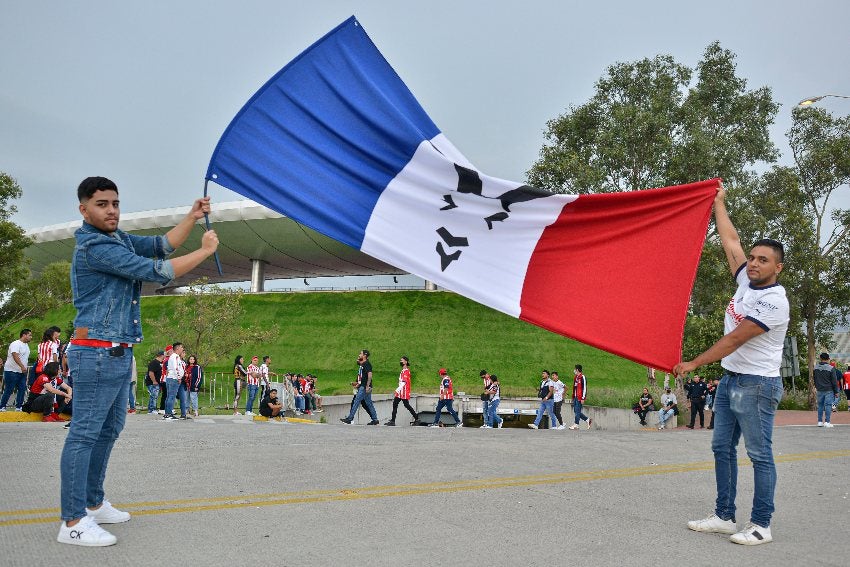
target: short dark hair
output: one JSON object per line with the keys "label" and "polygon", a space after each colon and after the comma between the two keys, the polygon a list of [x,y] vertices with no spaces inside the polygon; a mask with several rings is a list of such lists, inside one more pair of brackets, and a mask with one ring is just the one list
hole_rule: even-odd
{"label": "short dark hair", "polygon": [[25,329],[22,329],[19,335],[19,339],[20,338],[27,334],[32,333],[32,330],[28,328],[23,328]]}
{"label": "short dark hair", "polygon": [[828,353],[824,352],[823,351],[820,355],[820,360],[829,360],[830,357]]}
{"label": "short dark hair", "polygon": [[276,393],[279,391],[275,388],[274,388],[270,390],[269,389],[269,393],[273,392]]}
{"label": "short dark hair", "polygon": [[269,361],[270,357],[269,355],[265,355],[264,357],[263,355],[263,362]]}
{"label": "short dark hair", "polygon": [[579,371],[582,372],[583,370],[583,368],[581,364],[576,364],[574,368]]}
{"label": "short dark hair", "polygon": [[407,364],[408,366],[410,365],[410,361],[408,357],[409,356],[401,356],[400,358],[404,360]]}
{"label": "short dark hair", "polygon": [[368,358],[370,355],[370,354],[369,350],[365,349],[362,349],[361,352],[363,354]]}
{"label": "short dark hair", "polygon": [[78,187],[78,199],[81,203],[91,198],[96,191],[101,190],[114,190],[117,194],[118,190],[117,185],[112,181],[104,177],[88,177],[82,181]]}
{"label": "short dark hair", "polygon": [[491,375],[490,377],[493,382],[498,382],[499,380],[497,375]]}
{"label": "short dark hair", "polygon": [[43,368],[43,373],[48,376],[52,378],[57,376],[59,372],[59,362],[50,362],[45,364]]}
{"label": "short dark hair", "polygon": [[768,238],[763,238],[758,240],[754,243],[752,247],[760,246],[764,246],[772,248],[775,252],[778,258],[779,263],[784,263],[785,252],[783,244],[776,240]]}
{"label": "short dark hair", "polygon": [[181,342],[174,342],[172,345],[172,350],[177,350],[175,349],[179,346],[183,346],[183,343]]}
{"label": "short dark hair", "polygon": [[487,370],[482,369],[480,372],[480,376],[484,376],[488,374]]}

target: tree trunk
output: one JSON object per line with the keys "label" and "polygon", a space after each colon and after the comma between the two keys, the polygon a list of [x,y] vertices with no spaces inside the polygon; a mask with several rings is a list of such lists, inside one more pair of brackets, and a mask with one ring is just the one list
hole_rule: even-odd
{"label": "tree trunk", "polygon": [[813,375],[816,357],[815,348],[815,320],[814,315],[808,315],[806,319],[807,345],[808,377],[808,391],[809,389],[808,401],[810,409],[816,408],[816,392]]}
{"label": "tree trunk", "polygon": [[650,388],[657,388],[657,382],[655,374],[656,373],[655,369],[650,367],[646,367],[647,373],[647,378]]}

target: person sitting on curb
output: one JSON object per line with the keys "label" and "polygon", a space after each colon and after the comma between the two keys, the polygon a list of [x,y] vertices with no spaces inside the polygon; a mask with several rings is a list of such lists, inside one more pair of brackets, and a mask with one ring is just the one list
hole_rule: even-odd
{"label": "person sitting on curb", "polygon": [[666,387],[665,392],[661,397],[661,408],[659,411],[659,425],[658,429],[661,430],[665,428],[667,420],[678,414],[677,405],[677,400],[676,395],[672,392],[670,387]]}
{"label": "person sitting on curb", "polygon": [[278,397],[278,390],[273,388],[269,390],[266,396],[260,401],[259,408],[260,415],[278,421],[286,421],[281,414],[283,410],[283,405]]}
{"label": "person sitting on curb", "polygon": [[645,386],[637,404],[633,408],[634,413],[638,415],[642,426],[647,426],[646,416],[650,411],[654,411],[654,401],[652,396],[648,389]]}
{"label": "person sitting on curb", "polygon": [[[38,376],[30,388],[30,397],[24,409],[33,412],[42,412],[43,416],[42,421],[47,422],[66,422],[59,415],[72,400],[72,388],[59,377],[59,362],[49,362],[43,366],[43,373]],[[58,407],[54,411],[54,405],[58,400]]]}

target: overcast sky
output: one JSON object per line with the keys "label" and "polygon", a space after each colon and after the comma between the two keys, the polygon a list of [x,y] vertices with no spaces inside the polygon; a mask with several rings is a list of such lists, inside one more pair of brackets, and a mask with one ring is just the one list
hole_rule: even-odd
{"label": "overcast sky", "polygon": [[[784,134],[790,126],[790,109],[803,97],[827,93],[850,94],[850,2],[813,0],[683,2],[651,0],[638,2],[502,1],[370,1],[206,0],[86,1],[0,0],[0,169],[15,177],[25,192],[14,220],[26,228],[77,220],[75,189],[81,179],[94,174],[110,177],[119,185],[124,213],[187,204],[201,194],[208,161],[221,133],[241,106],[275,72],[322,35],[353,14],[446,136],[486,174],[521,182],[541,148],[546,121],[587,100],[608,64],[668,53],[687,66],[695,66],[707,45],[715,39],[738,55],[738,72],[752,88],[769,85],[781,107],[772,136],[788,161]],[[820,104],[836,114],[850,114],[850,100],[829,99]],[[211,193],[217,202],[241,198],[221,188]]]}

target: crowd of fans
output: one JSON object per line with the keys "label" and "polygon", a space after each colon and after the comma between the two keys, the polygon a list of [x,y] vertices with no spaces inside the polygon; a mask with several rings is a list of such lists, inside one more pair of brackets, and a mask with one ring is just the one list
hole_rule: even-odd
{"label": "crowd of fans", "polygon": [[[42,412],[44,422],[63,422],[72,411],[73,379],[68,368],[66,350],[69,343],[61,341],[61,328],[53,326],[45,330],[37,347],[35,364],[30,365],[30,345],[34,333],[29,329],[22,329],[18,340],[10,343],[5,360],[0,358],[4,368],[0,412],[6,411],[13,394],[15,411]],[[281,375],[271,370],[271,356],[253,356],[246,367],[244,355],[235,357],[233,368],[233,402],[225,405],[236,415],[242,415],[239,404],[245,394],[244,415],[253,417],[255,402],[258,414],[282,420],[287,409],[296,415],[322,413],[322,396],[317,392],[316,375],[287,372]],[[204,384],[203,368],[195,355],[186,356],[184,345],[177,342],[162,349],[148,364],[144,380],[149,396],[147,413],[161,415],[164,420],[190,419],[199,415],[198,395]],[[566,429],[561,411],[567,388],[556,371],[543,370],[538,395],[541,401],[535,420],[529,427],[537,429],[546,415],[551,429]],[[690,413],[690,423],[685,426],[694,429],[699,416],[699,428],[705,428],[705,409],[711,413],[707,429],[714,428],[713,402],[719,378],[704,381],[698,374],[682,384]],[[679,400],[666,383],[658,405],[649,388],[644,388],[632,409],[643,425],[647,425],[647,414],[658,411],[658,429],[665,429],[669,420],[680,413]],[[497,413],[502,398],[499,377],[483,370],[479,373],[484,385],[481,395],[484,428],[501,428],[504,421]],[[393,404],[392,416],[384,425],[395,426],[398,407],[402,403],[412,416],[412,424],[420,424],[419,416],[410,404],[411,378],[408,357],[400,357],[401,370]],[[439,397],[432,426],[442,426],[441,415],[444,409],[453,417],[457,426],[462,425],[453,404],[454,395],[453,380],[446,369],[439,369]],[[591,428],[592,420],[581,412],[588,386],[580,364],[575,366],[572,388],[574,422],[568,429],[577,429],[582,420]],[[371,402],[371,380],[368,399],[365,393],[357,400],[361,384],[362,370],[353,384],[352,416],[361,405],[372,417],[371,425],[379,424],[375,413],[368,406]],[[845,373],[837,369],[835,361],[827,358],[820,363],[831,365],[835,378],[834,391],[850,397],[850,365]],[[135,394],[136,370],[134,361],[127,413],[136,413]],[[834,395],[824,402],[819,399],[819,410],[830,404],[836,410],[839,395]],[[368,363],[368,357],[361,354],[358,364]],[[271,387],[276,381],[282,385],[280,390]],[[372,365],[368,365],[370,381]]]}

